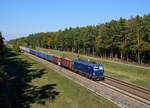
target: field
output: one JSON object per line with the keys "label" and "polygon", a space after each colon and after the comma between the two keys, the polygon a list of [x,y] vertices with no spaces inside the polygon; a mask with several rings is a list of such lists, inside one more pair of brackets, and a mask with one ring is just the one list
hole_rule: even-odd
{"label": "field", "polygon": [[[97,63],[99,63],[103,64],[105,72],[105,75],[108,75],[118,79],[126,81],[132,83],[136,84],[140,86],[147,87],[145,88],[150,88],[150,70],[148,70],[136,67],[127,66],[119,64],[113,63],[102,61],[96,60]],[[69,53],[60,52],[55,50],[41,49],[37,49],[37,50],[45,52],[49,52],[47,53],[57,55],[59,56],[63,56],[71,59],[76,59],[77,57],[76,55]],[[84,60],[88,60],[88,58],[86,57],[80,56],[80,58]],[[92,61],[96,61],[91,59],[90,59]]]}
{"label": "field", "polygon": [[74,82],[64,77],[52,70],[51,70],[43,65],[32,60],[28,57],[22,54],[19,54],[11,51],[7,56],[7,69],[8,79],[7,83],[8,87],[6,93],[9,97],[7,101],[8,106],[18,107],[45,108],[49,107],[54,108],[119,108],[118,106],[100,96],[99,96],[85,88]]}

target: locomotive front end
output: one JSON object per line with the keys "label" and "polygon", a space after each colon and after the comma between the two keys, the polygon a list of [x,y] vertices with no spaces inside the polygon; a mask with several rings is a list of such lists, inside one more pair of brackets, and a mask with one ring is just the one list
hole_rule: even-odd
{"label": "locomotive front end", "polygon": [[95,76],[96,80],[104,80],[104,68],[102,64],[95,64],[93,67],[93,75]]}

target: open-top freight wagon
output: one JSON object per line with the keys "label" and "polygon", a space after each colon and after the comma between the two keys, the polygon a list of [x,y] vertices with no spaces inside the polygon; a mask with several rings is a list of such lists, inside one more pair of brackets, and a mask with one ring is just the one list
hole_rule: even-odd
{"label": "open-top freight wagon", "polygon": [[70,59],[57,56],[53,56],[49,54],[47,54],[43,52],[37,51],[29,48],[23,47],[21,45],[20,49],[24,51],[37,56],[44,59],[56,64],[69,69],[77,73],[87,77],[88,78],[94,80],[104,80],[104,68],[102,64],[93,63],[85,61],[79,60],[70,60]]}
{"label": "open-top freight wagon", "polygon": [[72,60],[65,58],[61,58],[61,66],[69,69],[72,69]]}
{"label": "open-top freight wagon", "polygon": [[58,65],[61,65],[61,57],[56,56],[52,56],[52,62]]}

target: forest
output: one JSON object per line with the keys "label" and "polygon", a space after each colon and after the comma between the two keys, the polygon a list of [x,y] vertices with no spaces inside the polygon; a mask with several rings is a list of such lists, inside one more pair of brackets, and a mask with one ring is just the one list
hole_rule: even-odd
{"label": "forest", "polygon": [[79,27],[71,28],[73,27],[66,28],[63,30],[59,30],[55,32],[47,32],[45,33],[43,32],[31,34],[27,36],[13,40],[10,40],[9,43],[13,45],[16,49],[20,46],[25,46],[33,48],[33,49],[37,47],[50,48],[58,50],[67,51],[71,51],[77,53],[96,56],[110,58],[115,58],[123,60],[132,62],[136,62],[140,64],[150,64],[150,14],[147,14],[149,15],[130,17],[129,19],[125,19],[121,17],[119,20],[112,20],[108,22],[106,22],[102,24],[93,25],[89,25],[84,27]]}
{"label": "forest", "polygon": [[5,104],[3,103],[4,101],[4,96],[5,98],[4,93],[3,87],[4,83],[4,50],[5,52],[4,48],[5,49],[3,40],[4,38],[3,39],[2,34],[0,31],[0,107],[1,107]]}

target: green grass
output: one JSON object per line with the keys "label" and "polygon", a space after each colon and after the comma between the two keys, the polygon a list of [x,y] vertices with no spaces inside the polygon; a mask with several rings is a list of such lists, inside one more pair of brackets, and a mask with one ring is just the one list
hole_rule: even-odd
{"label": "green grass", "polygon": [[[103,61],[89,59],[92,61],[97,61],[95,62],[103,64],[105,71],[105,75],[108,75],[118,79],[126,81],[132,83],[136,84],[140,86],[147,87],[145,88],[150,88],[150,70],[148,70],[136,67],[122,65],[120,64],[107,62]],[[74,59],[78,58],[77,57],[77,56],[70,53],[59,52],[55,50],[41,49],[37,49],[44,52],[50,52],[48,53],[60,56],[63,56],[67,58]],[[80,57],[81,59],[86,60],[89,58],[81,56]]]}
{"label": "green grass", "polygon": [[[16,87],[11,90],[12,94],[13,92],[17,92],[17,95],[21,105],[24,107],[30,106],[32,108],[49,108],[47,107],[56,108],[120,108],[115,104],[111,102],[102,97],[97,95],[91,91],[68,79],[40,63],[38,63],[31,59],[29,57],[22,54],[17,55],[17,54],[12,53],[14,54],[9,54],[11,55],[8,59],[8,65],[10,69],[8,69],[8,72],[14,75],[15,76],[12,77],[17,79],[10,82],[11,86]],[[50,94],[55,95],[55,98],[52,98],[48,99],[44,96],[46,96]],[[14,101],[15,99],[13,98],[17,96],[12,96]],[[19,91],[12,90],[15,89]],[[49,88],[48,84],[49,85],[51,86]],[[50,88],[50,92],[48,91]]]}

